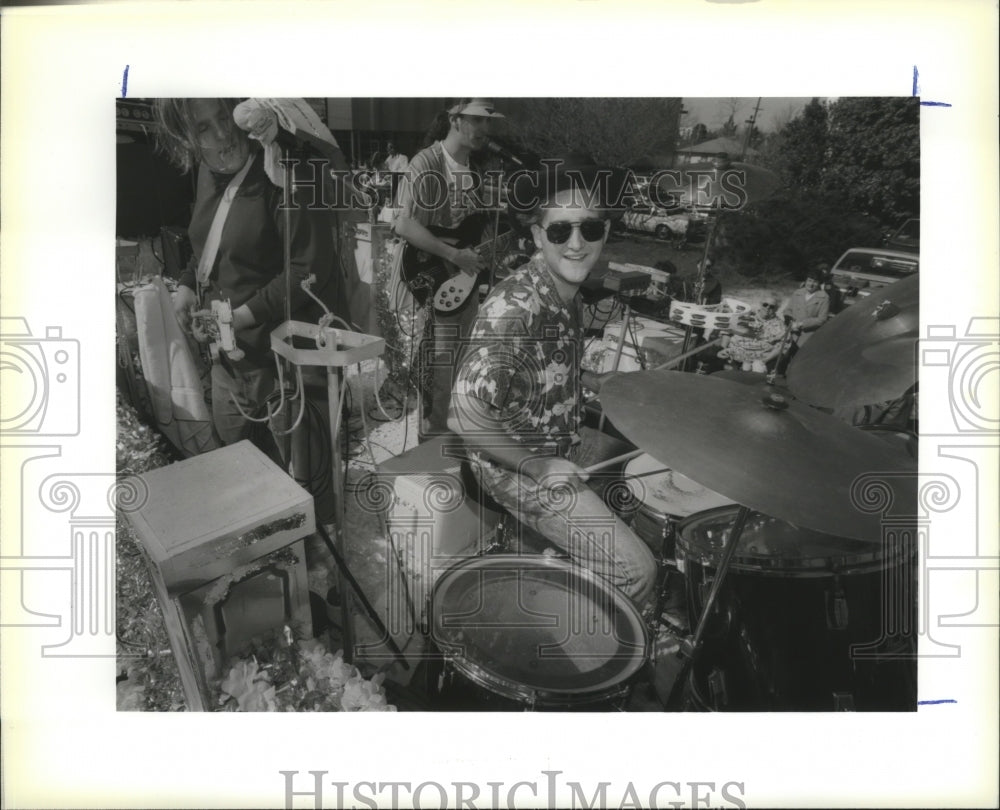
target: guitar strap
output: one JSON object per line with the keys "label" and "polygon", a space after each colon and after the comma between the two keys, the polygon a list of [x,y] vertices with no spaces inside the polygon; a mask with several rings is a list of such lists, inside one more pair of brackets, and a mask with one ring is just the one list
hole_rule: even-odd
{"label": "guitar strap", "polygon": [[214,266],[221,240],[222,232],[232,203],[235,198],[240,186],[245,178],[254,159],[255,155],[251,153],[241,170],[233,176],[223,193],[213,219],[197,268],[196,275],[198,286],[198,298],[201,299],[202,288],[206,286]]}

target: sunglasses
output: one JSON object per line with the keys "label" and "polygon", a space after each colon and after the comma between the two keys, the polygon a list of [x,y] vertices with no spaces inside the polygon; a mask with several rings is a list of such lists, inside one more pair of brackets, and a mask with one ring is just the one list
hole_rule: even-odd
{"label": "sunglasses", "polygon": [[761,305],[762,307],[767,309],[776,310],[778,307],[778,305],[774,303],[762,303]]}
{"label": "sunglasses", "polygon": [[566,242],[570,237],[574,227],[578,227],[584,240],[588,242],[596,242],[602,240],[605,234],[605,220],[598,218],[591,218],[576,222],[558,222],[548,225],[544,230],[548,241],[553,244],[560,245]]}

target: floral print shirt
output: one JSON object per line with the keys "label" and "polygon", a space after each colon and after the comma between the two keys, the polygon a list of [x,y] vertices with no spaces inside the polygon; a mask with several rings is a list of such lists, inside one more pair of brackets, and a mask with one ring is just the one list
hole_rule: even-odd
{"label": "floral print shirt", "polygon": [[[502,425],[508,437],[540,449],[555,448],[564,458],[579,441],[580,411],[580,360],[582,353],[582,307],[579,295],[568,306],[556,290],[544,259],[537,253],[531,260],[495,286],[481,306],[456,375],[454,392],[480,401]],[[462,422],[463,433],[474,432],[477,426],[468,424],[468,415],[456,413],[453,405],[451,414]]]}
{"label": "floral print shirt", "polygon": [[731,358],[738,361],[744,361],[763,360],[783,338],[785,330],[783,320],[777,317],[773,317],[765,319],[755,315],[748,324],[753,333],[748,336],[734,335],[730,342],[729,353]]}

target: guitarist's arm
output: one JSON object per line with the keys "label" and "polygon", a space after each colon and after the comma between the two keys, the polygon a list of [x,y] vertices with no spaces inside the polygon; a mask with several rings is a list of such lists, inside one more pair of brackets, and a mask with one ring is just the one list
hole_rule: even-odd
{"label": "guitarist's arm", "polygon": [[429,171],[422,153],[414,157],[400,184],[398,204],[400,209],[393,225],[395,233],[414,247],[453,263],[466,273],[475,274],[482,270],[485,264],[475,251],[468,249],[458,249],[433,235],[427,227],[432,224],[433,209],[421,204],[419,200],[438,200],[441,177]]}
{"label": "guitarist's arm", "polygon": [[396,234],[418,249],[428,252],[456,265],[459,269],[471,275],[481,272],[485,267],[485,259],[473,250],[468,248],[458,249],[437,238],[423,225],[414,218],[401,212],[393,223]]}

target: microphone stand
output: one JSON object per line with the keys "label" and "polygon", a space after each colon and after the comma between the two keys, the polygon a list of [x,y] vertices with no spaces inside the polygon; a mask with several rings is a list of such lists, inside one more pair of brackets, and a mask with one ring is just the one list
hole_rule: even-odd
{"label": "microphone stand", "polygon": [[[708,258],[711,244],[713,240],[716,223],[714,216],[710,214],[703,252],[703,256],[696,275],[694,287],[694,303],[702,307],[704,300],[705,277],[707,273]],[[685,327],[684,341],[681,354],[685,355],[690,351],[693,334],[693,328],[690,324]],[[679,370],[687,372],[689,364],[686,360]]]}
{"label": "microphone stand", "polygon": [[494,208],[494,213],[493,234],[488,282],[488,286],[491,291],[496,281],[496,261],[499,230],[501,199],[500,199],[504,185],[506,173],[505,172],[505,162],[501,156],[501,172],[500,179],[497,190],[497,199]]}

